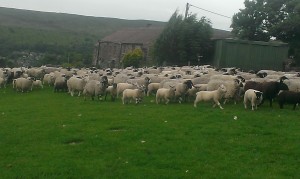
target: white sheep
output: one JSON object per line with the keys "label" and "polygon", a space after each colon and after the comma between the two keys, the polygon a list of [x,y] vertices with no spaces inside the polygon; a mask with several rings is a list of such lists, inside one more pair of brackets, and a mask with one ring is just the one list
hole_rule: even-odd
{"label": "white sheep", "polygon": [[100,96],[103,95],[104,95],[105,91],[108,86],[107,85],[107,81],[103,80],[100,81],[96,80],[89,80],[85,86],[83,91],[84,99],[85,100],[86,100],[86,96],[91,96],[91,99],[94,100],[94,97],[97,97],[99,101],[100,100]]}
{"label": "white sheep", "polygon": [[186,96],[189,102],[190,99],[193,99],[194,100],[196,96],[196,93],[200,91],[207,91],[207,84],[198,84],[196,85],[195,85],[190,89],[187,91]]}
{"label": "white sheep", "polygon": [[45,74],[43,79],[43,83],[46,84],[48,84],[48,86],[53,85],[54,85],[55,78],[53,73],[49,74]]}
{"label": "white sheep", "polygon": [[72,97],[73,95],[74,97],[74,93],[77,92],[78,92],[78,96],[80,96],[83,91],[86,84],[88,80],[86,78],[82,78],[77,76],[75,76],[71,77],[68,81],[67,79],[67,84],[68,90]]}
{"label": "white sheep", "polygon": [[105,101],[108,93],[109,94],[111,95],[111,100],[114,101],[117,95],[117,85],[118,84],[114,83],[112,85],[107,87],[105,94]]}
{"label": "white sheep", "polygon": [[26,91],[31,90],[32,85],[33,81],[30,77],[28,78],[17,78],[14,83],[15,87],[17,91],[21,90],[22,92]]}
{"label": "white sheep", "polygon": [[61,74],[61,75],[56,77],[54,83],[54,92],[58,92],[59,90],[66,91],[67,91],[67,79],[65,75],[66,74]]}
{"label": "white sheep", "polygon": [[245,92],[244,97],[244,106],[246,110],[247,108],[247,102],[251,102],[252,110],[257,109],[257,105],[260,104],[263,98],[263,93],[259,91],[253,89],[249,89]]}
{"label": "white sheep", "polygon": [[[242,83],[237,79],[235,79],[231,77],[231,79],[225,80],[227,78],[216,79],[210,80],[207,86],[207,91],[212,91],[218,89],[221,84],[223,84],[226,88],[227,91],[224,96],[225,99],[224,104],[225,104],[228,99],[234,99],[234,101],[235,105],[238,100],[239,100],[241,88],[243,87]],[[224,74],[223,76],[225,76]]]}
{"label": "white sheep", "polygon": [[3,85],[4,88],[6,88],[6,79],[1,77],[0,78],[0,89]]}
{"label": "white sheep", "polygon": [[219,109],[223,109],[219,101],[223,98],[224,95],[227,91],[226,87],[222,84],[221,84],[217,90],[211,91],[201,91],[196,93],[196,98],[194,102],[194,107],[197,107],[197,103],[201,101],[213,101],[214,103],[213,107],[215,107],[217,105],[221,108]]}
{"label": "white sheep", "polygon": [[160,88],[157,90],[156,97],[156,103],[159,104],[159,101],[160,103],[163,99],[165,102],[165,104],[168,104],[171,99],[175,97],[175,93],[176,89],[175,86],[170,86],[170,88]]}
{"label": "white sheep", "polygon": [[300,92],[300,79],[298,78],[292,78],[294,79],[285,80],[284,83],[288,86],[289,90],[289,91]]}
{"label": "white sheep", "polygon": [[147,96],[148,96],[152,93],[157,91],[159,88],[160,87],[160,83],[150,83],[148,86]]}
{"label": "white sheep", "polygon": [[136,88],[138,89],[126,89],[123,91],[122,102],[124,104],[129,103],[127,102],[132,100],[131,99],[135,100],[137,102],[135,102],[136,104],[140,103],[143,98],[145,90],[145,87],[143,86],[141,87]]}
{"label": "white sheep", "polygon": [[118,83],[117,86],[117,97],[118,99],[119,95],[121,95],[125,89],[135,89],[138,87],[136,85],[127,83]]}
{"label": "white sheep", "polygon": [[34,87],[39,88],[43,88],[43,85],[41,80],[34,80],[32,84],[32,89]]}

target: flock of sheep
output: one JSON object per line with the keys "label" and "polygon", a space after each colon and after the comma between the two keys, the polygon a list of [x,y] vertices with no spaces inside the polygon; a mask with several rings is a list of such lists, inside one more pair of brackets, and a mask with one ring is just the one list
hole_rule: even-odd
{"label": "flock of sheep", "polygon": [[127,104],[133,100],[136,104],[140,103],[144,96],[155,95],[157,104],[164,102],[166,105],[170,102],[179,103],[193,101],[196,108],[199,102],[206,101],[212,101],[214,106],[218,105],[222,110],[221,100],[224,105],[229,99],[236,103],[243,99],[245,109],[250,102],[252,110],[257,109],[257,106],[263,104],[265,100],[269,100],[270,106],[272,106],[272,102],[276,97],[281,109],[285,103],[290,103],[294,105],[293,110],[300,101],[300,75],[296,72],[284,72],[269,70],[265,70],[244,72],[236,68],[230,68],[216,69],[208,65],[202,66],[163,67],[132,68],[118,69],[106,69],[86,68],[82,69],[46,67],[47,66],[26,68],[22,67],[18,68],[0,68],[0,87],[5,87],[7,83],[12,83],[15,90],[22,92],[32,91],[33,87],[43,87],[43,85],[53,86],[54,92],[68,92],[71,96],[78,95],[83,95],[85,100],[87,96],[100,99],[100,97],[106,99],[108,93],[111,97],[111,101],[117,98],[122,98],[122,103]]}

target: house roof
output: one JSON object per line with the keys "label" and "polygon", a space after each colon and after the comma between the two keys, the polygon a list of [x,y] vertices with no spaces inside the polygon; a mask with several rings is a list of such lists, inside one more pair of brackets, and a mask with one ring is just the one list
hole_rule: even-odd
{"label": "house roof", "polygon": [[[117,31],[103,38],[101,41],[111,42],[118,43],[141,43],[145,45],[148,45],[154,42],[162,32],[164,27],[141,27],[139,28],[128,28]],[[228,31],[217,29],[213,29],[213,34],[212,39],[223,39],[230,38],[232,34]]]}

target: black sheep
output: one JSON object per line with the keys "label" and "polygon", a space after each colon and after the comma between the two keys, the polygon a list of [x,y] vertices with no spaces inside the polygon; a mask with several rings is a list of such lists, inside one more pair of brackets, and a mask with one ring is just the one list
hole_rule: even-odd
{"label": "black sheep", "polygon": [[293,110],[295,110],[297,103],[300,103],[300,92],[288,91],[282,91],[278,96],[278,102],[281,109],[283,109],[283,105],[286,103],[293,104],[294,106],[293,105]]}
{"label": "black sheep", "polygon": [[280,80],[280,82],[259,82],[250,81],[246,82],[245,86],[244,87],[244,91],[248,91],[246,90],[251,89],[257,90],[263,92],[263,99],[261,103],[259,105],[263,104],[265,99],[268,99],[270,103],[270,107],[272,107],[272,102],[273,100],[281,90],[289,90],[287,85],[283,83],[283,80],[288,79],[285,77],[281,77]]}

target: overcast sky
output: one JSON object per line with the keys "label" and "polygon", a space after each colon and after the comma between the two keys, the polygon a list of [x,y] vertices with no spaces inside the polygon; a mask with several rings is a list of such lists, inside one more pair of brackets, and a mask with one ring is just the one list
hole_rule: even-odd
{"label": "overcast sky", "polygon": [[[5,7],[52,12],[56,12],[102,17],[110,17],[134,20],[139,19],[160,21],[167,22],[176,9],[178,10],[180,14],[184,15],[187,2],[195,6],[227,16],[232,17],[233,14],[239,12],[239,10],[244,8],[243,0],[188,0],[190,1],[182,0],[0,0],[0,6]],[[230,30],[231,18],[228,18],[212,14],[191,6],[189,10],[190,13],[196,13],[200,19],[200,17],[205,16],[210,19],[214,28]]]}

